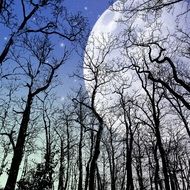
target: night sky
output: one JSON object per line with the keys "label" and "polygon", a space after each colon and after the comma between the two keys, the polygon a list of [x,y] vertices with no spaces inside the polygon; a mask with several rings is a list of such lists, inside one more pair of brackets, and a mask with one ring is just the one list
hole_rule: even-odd
{"label": "night sky", "polygon": [[[74,14],[80,11],[82,15],[87,18],[89,25],[89,27],[91,30],[98,19],[105,10],[109,8],[110,4],[110,0],[65,0],[65,7],[67,8],[68,12],[72,12]],[[82,57],[77,56],[77,55],[74,51],[70,58],[67,62],[61,69],[58,73],[60,77],[59,78],[61,83],[63,83],[63,86],[56,88],[56,94],[58,97],[60,101],[64,103],[66,99],[66,96],[70,94],[73,88],[79,87],[79,83],[84,84],[83,81],[79,81],[79,79],[70,76],[77,70],[77,67],[80,63],[82,66]],[[1,24],[0,25],[0,53],[1,53],[10,37],[10,31],[5,27]],[[55,46],[56,52],[60,58],[63,53],[64,49],[64,47],[68,45],[66,44],[64,39],[62,42],[61,40],[56,40]],[[14,5],[16,6],[16,10],[14,10],[18,18],[22,18],[22,11],[20,6]],[[0,182],[0,187],[7,181],[5,180],[1,181]],[[26,93],[22,91],[21,89],[21,93]],[[12,65],[7,63],[6,63],[8,65]],[[20,1],[18,1],[19,5]],[[35,16],[33,19],[35,20]],[[24,94],[20,94],[21,96]],[[3,179],[2,177],[1,180]]]}
{"label": "night sky", "polygon": [[93,26],[97,20],[100,15],[109,7],[111,1],[109,0],[65,0],[66,7],[67,7],[73,12],[80,11],[83,15],[87,17],[91,26]]}
{"label": "night sky", "polygon": [[[109,0],[65,0],[64,3],[68,11],[74,14],[78,12],[80,12],[83,16],[87,18],[89,24],[89,28],[92,29],[92,28],[98,19],[105,10],[109,8],[111,1]],[[75,52],[63,67],[60,72],[61,79],[64,85],[60,88],[59,89],[57,93],[59,97],[63,100],[67,94],[70,89],[74,88],[79,85],[78,81],[80,81],[76,78],[70,77],[77,68],[77,65],[81,64],[82,60],[82,59],[77,56]],[[6,28],[3,28],[1,24],[0,29],[0,51],[2,51],[3,47],[6,43],[6,42],[9,38],[9,33]],[[55,44],[57,53],[61,55],[65,46],[65,41],[59,41],[59,42]],[[19,6],[16,10],[17,14],[18,15],[22,13]]]}
{"label": "night sky", "polygon": [[[81,12],[83,16],[87,18],[88,20],[90,29],[92,29],[94,25],[103,12],[107,9],[108,9],[111,3],[111,1],[109,0],[66,0],[65,2],[67,9],[74,13],[79,12]],[[60,90],[58,93],[59,96],[61,96],[61,99],[64,100],[64,98],[69,90],[78,86],[79,86],[79,82],[77,78],[74,78],[70,76],[76,71],[78,65],[80,64],[81,60],[77,55],[73,55],[71,60],[64,66],[63,73],[64,73],[63,77],[64,89],[60,89]],[[60,44],[58,44],[58,46],[63,47],[64,44],[60,42]]]}

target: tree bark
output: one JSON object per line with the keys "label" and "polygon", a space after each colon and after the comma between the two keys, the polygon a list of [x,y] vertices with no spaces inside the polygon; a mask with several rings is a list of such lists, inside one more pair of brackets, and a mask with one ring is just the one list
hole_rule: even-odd
{"label": "tree bark", "polygon": [[127,164],[126,162],[127,166],[126,165],[127,172],[127,190],[134,190],[133,180],[132,171],[132,154],[133,138],[131,133],[131,135],[128,149],[127,150]]}
{"label": "tree bark", "polygon": [[62,139],[60,138],[61,143],[60,152],[61,150],[60,155],[60,159],[59,163],[60,161],[59,174],[59,179],[58,186],[58,190],[64,190],[64,180],[63,182],[64,174],[64,168],[63,164],[64,160],[64,143]]}
{"label": "tree bark", "polygon": [[170,186],[168,174],[168,167],[166,162],[166,158],[165,155],[166,157],[165,151],[162,144],[160,133],[159,129],[156,127],[156,136],[159,150],[161,157],[162,163],[162,167],[164,168],[162,168],[164,176],[165,189],[168,190],[170,190]]}
{"label": "tree bark", "polygon": [[8,178],[4,190],[14,190],[16,185],[17,176],[18,176],[19,169],[22,159],[24,151],[25,141],[27,134],[28,125],[30,118],[31,105],[32,103],[33,98],[30,92],[29,92],[26,104],[25,110],[23,111],[23,115],[17,140],[16,147],[15,145],[13,156],[11,165]]}
{"label": "tree bark", "polygon": [[79,177],[78,186],[78,190],[82,190],[83,188],[82,184],[83,180],[83,175],[82,160],[82,147],[83,133],[83,129],[81,125],[80,135],[79,150]]}
{"label": "tree bark", "polygon": [[82,153],[83,139],[83,117],[82,106],[80,103],[79,107],[80,106],[79,114],[80,126],[80,134],[79,147],[78,151],[79,157],[79,161],[78,165],[79,169],[78,186],[78,190],[83,190],[83,170],[82,161],[83,163],[82,155],[83,157]]}
{"label": "tree bark", "polygon": [[164,189],[162,187],[162,183],[160,179],[159,172],[160,168],[159,170],[159,161],[157,153],[157,142],[156,144],[153,151],[155,163],[155,172],[154,176],[155,190],[159,190],[159,186],[160,186],[160,190]]}
{"label": "tree bark", "polygon": [[103,122],[102,118],[99,118],[99,128],[96,136],[96,140],[95,145],[94,152],[90,167],[90,173],[89,186],[89,190],[95,190],[95,174],[97,161],[100,153],[100,143],[102,135],[103,127]]}

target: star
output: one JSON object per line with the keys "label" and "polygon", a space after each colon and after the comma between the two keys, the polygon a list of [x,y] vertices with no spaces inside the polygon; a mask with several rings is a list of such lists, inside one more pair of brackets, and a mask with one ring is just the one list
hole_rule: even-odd
{"label": "star", "polygon": [[88,10],[88,7],[86,6],[85,5],[84,10]]}
{"label": "star", "polygon": [[64,47],[64,43],[60,43],[60,47]]}
{"label": "star", "polygon": [[65,99],[66,98],[62,96],[61,99],[61,101],[64,101]]}
{"label": "star", "polygon": [[9,38],[5,37],[4,36],[4,40],[7,40]]}

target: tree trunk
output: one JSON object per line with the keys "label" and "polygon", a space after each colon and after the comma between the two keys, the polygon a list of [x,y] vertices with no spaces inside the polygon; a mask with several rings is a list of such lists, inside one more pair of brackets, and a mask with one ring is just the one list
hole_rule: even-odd
{"label": "tree trunk", "polygon": [[67,138],[67,168],[66,173],[67,171],[66,175],[64,189],[66,190],[68,186],[69,181],[69,177],[70,163],[70,138],[69,127],[68,120],[66,124]]}
{"label": "tree trunk", "polygon": [[78,165],[79,169],[78,186],[78,190],[83,190],[83,164],[82,166],[83,161],[82,154],[83,138],[83,115],[82,104],[78,105],[80,106],[79,109],[79,113],[80,129],[80,137],[78,150],[79,158],[78,163],[79,161]]}
{"label": "tree trunk", "polygon": [[155,190],[159,190],[159,186],[160,188],[160,190],[162,190],[163,189],[162,184],[162,182],[159,175],[160,168],[159,165],[159,161],[157,153],[158,147],[156,142],[155,148],[154,146],[153,148],[153,152],[155,163],[155,167],[154,178]]}
{"label": "tree trunk", "polygon": [[60,149],[61,149],[60,157],[60,161],[59,174],[59,175],[58,190],[64,190],[64,184],[63,180],[64,176],[64,168],[63,164],[64,158],[64,143],[62,139],[60,139],[61,141],[61,145]]}
{"label": "tree trunk", "polygon": [[92,129],[90,136],[92,137],[90,137],[91,141],[90,145],[91,143],[90,152],[90,157],[86,165],[86,170],[85,185],[85,190],[87,190],[89,185],[89,179],[90,173],[89,169],[90,167],[90,163],[92,159],[93,146],[94,142],[94,133]]}
{"label": "tree trunk", "polygon": [[3,190],[14,190],[15,188],[18,174],[20,165],[23,157],[25,142],[27,134],[28,122],[29,124],[30,116],[31,106],[33,98],[31,94],[29,92],[28,96],[25,109],[23,112],[23,115],[22,120],[20,126],[19,134],[18,134],[16,146],[15,145],[13,156],[11,165],[8,178],[6,184],[5,189]]}
{"label": "tree trunk", "polygon": [[79,168],[79,175],[78,186],[78,190],[82,190],[83,188],[82,184],[83,180],[83,175],[82,160],[82,147],[83,133],[83,128],[81,124],[80,135],[79,150],[79,164],[78,162]]}
{"label": "tree trunk", "polygon": [[155,126],[155,134],[157,141],[157,143],[161,158],[162,162],[162,169],[164,176],[165,189],[168,190],[170,190],[170,185],[168,173],[168,169],[166,155],[165,151],[163,147],[160,131],[160,120],[159,116],[160,112],[159,108],[158,103],[155,103],[155,85],[153,82],[153,93],[151,101],[152,106],[153,118]]}
{"label": "tree trunk", "polygon": [[[139,188],[139,190],[144,190],[143,178],[142,165],[142,159],[141,161],[142,155],[141,146],[139,137],[139,133],[138,131],[137,144],[136,142],[138,149],[137,148],[138,152],[138,153],[136,157],[136,161],[137,165],[136,168],[138,180]],[[134,190],[134,186],[132,183],[132,187]],[[132,168],[131,166],[131,170],[132,172]],[[131,139],[133,137],[132,135]],[[131,164],[132,166],[132,163]]]}
{"label": "tree trunk", "polygon": [[99,171],[98,166],[96,166],[97,180],[97,188],[98,186],[97,190],[102,190],[102,182],[101,177]]}
{"label": "tree trunk", "polygon": [[127,167],[126,165],[127,173],[127,190],[134,190],[133,180],[132,173],[132,154],[131,156],[132,152],[130,151],[132,151],[130,147],[130,150],[127,150]]}
{"label": "tree trunk", "polygon": [[100,143],[102,135],[103,127],[103,121],[100,117],[99,120],[100,118],[99,123],[99,127],[96,137],[96,141],[94,151],[94,155],[93,155],[90,167],[90,173],[89,186],[89,190],[95,190],[95,174],[97,161],[100,153]]}
{"label": "tree trunk", "polygon": [[165,151],[163,147],[161,139],[160,132],[158,127],[156,127],[156,135],[159,151],[161,156],[162,164],[162,168],[164,176],[165,189],[168,190],[170,190],[170,186],[168,174],[168,169],[165,156],[166,156]]}

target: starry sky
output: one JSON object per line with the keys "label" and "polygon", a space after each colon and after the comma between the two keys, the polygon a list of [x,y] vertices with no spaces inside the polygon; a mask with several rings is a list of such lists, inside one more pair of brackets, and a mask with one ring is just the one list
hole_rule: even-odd
{"label": "starry sky", "polygon": [[[105,10],[109,8],[109,7],[113,1],[107,0],[65,0],[65,4],[69,11],[75,13],[78,11],[82,13],[82,15],[88,19],[90,29],[92,29],[94,25],[98,19]],[[69,90],[78,86],[79,86],[79,82],[77,78],[75,78],[71,77],[74,71],[75,72],[77,68],[78,63],[79,65],[81,61],[80,58],[75,55],[73,55],[69,62],[65,65],[62,71],[63,71],[63,79],[64,89],[60,89],[60,91],[58,91],[58,95],[60,96],[62,100],[64,100],[66,95]],[[60,42],[59,46],[62,48],[64,47],[64,43]]]}
{"label": "starry sky", "polygon": [[[89,27],[91,30],[98,19],[105,10],[109,8],[109,7],[113,1],[107,0],[65,0],[64,2],[66,9],[67,7],[68,12],[74,13],[81,12],[82,15],[87,18],[87,19],[89,23]],[[59,97],[63,100],[70,89],[74,88],[77,86],[79,86],[78,79],[71,77],[70,77],[77,68],[77,66],[82,60],[82,59],[78,57],[76,53],[74,53],[69,61],[65,64],[60,72],[61,74],[61,79],[63,83],[63,87],[59,88],[58,92],[57,92]],[[0,52],[6,43],[6,42],[9,38],[9,33],[6,28],[2,28],[2,24],[0,27]],[[56,51],[61,55],[65,46],[65,42],[59,41],[56,45]],[[18,7],[16,11],[18,15],[19,14],[21,14],[18,12],[23,12]]]}
{"label": "starry sky", "polygon": [[111,3],[111,1],[109,0],[65,0],[66,7],[70,8],[68,9],[74,12],[78,11],[82,12],[83,15],[87,17],[91,26],[93,26],[97,20],[100,15],[108,8]]}

